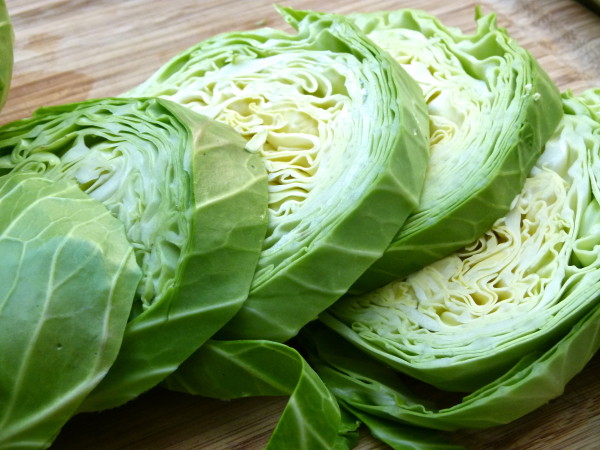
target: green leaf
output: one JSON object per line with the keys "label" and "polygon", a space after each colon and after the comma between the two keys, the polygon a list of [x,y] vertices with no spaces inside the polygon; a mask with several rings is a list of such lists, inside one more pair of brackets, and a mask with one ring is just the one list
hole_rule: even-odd
{"label": "green leaf", "polygon": [[170,389],[214,398],[225,399],[241,398],[251,396],[291,396],[271,437],[267,449],[301,448],[328,449],[338,445],[345,446],[345,438],[338,431],[344,435],[352,431],[352,427],[342,421],[336,401],[315,373],[297,351],[286,345],[269,341],[209,341],[181,366],[177,372],[167,378],[165,385]]}
{"label": "green leaf", "polygon": [[218,339],[263,339],[285,341],[340,297],[370,264],[379,258],[408,215],[417,205],[426,169],[428,126],[424,100],[414,80],[342,16],[279,8],[283,15],[299,31],[293,35],[267,28],[252,31],[226,33],[200,43],[175,57],[145,82],[126,95],[160,96],[233,126],[263,159],[269,176],[269,229],[248,298],[241,310],[218,334]]}
{"label": "green leaf", "polygon": [[9,14],[6,7],[4,0],[0,0],[0,86],[0,110],[5,102],[8,95],[12,73],[13,63],[13,49],[14,37],[13,30]]}
{"label": "green leaf", "polygon": [[343,298],[321,317],[323,322],[364,350],[394,368],[442,389],[469,392],[489,383],[507,370],[526,354],[548,347],[567,333],[571,327],[599,302],[600,284],[600,211],[598,182],[600,178],[600,122],[590,105],[600,105],[600,93],[587,92],[585,101],[568,93],[563,96],[565,115],[525,183],[524,189],[514,201],[510,212],[495,223],[492,229],[459,251],[412,274],[362,296]]}
{"label": "green leaf", "polygon": [[237,312],[246,298],[267,226],[266,201],[266,173],[259,157],[244,150],[245,141],[230,128],[165,100],[155,99],[99,99],[80,103],[41,109],[31,118],[0,127],[0,172],[39,172],[50,178],[75,180],[81,189],[104,204],[123,224],[143,274],[118,358],[109,373],[81,407],[86,410],[110,408],[133,398],[161,381]]}
{"label": "green leaf", "polygon": [[117,356],[140,275],[131,246],[125,236],[123,226],[103,205],[82,192],[74,183],[64,180],[55,182],[32,174],[11,174],[0,177],[0,250],[3,266],[0,276],[0,431],[0,448],[45,448],[86,397],[107,372]]}

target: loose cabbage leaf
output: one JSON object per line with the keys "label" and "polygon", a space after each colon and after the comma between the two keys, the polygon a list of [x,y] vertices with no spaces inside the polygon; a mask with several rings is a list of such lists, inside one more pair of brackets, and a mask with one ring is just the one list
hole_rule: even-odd
{"label": "loose cabbage leaf", "polygon": [[4,0],[0,0],[0,85],[0,110],[5,102],[8,95],[10,83],[12,75],[13,61],[13,41],[14,39],[12,26],[9,15]]}
{"label": "loose cabbage leaf", "polygon": [[48,447],[62,426],[76,411],[82,401],[106,374],[117,355],[141,273],[136,263],[132,246],[126,238],[123,225],[109,213],[106,207],[82,192],[76,184],[65,180],[55,182],[34,174],[11,174],[0,177],[0,254],[3,260],[0,282],[0,448],[40,449]]}
{"label": "loose cabbage leaf", "polygon": [[246,297],[266,230],[267,204],[266,172],[259,157],[244,150],[245,141],[232,129],[165,100],[155,99],[99,99],[80,103],[41,109],[31,118],[5,125],[0,130],[0,172],[38,172],[54,180],[66,179],[75,180],[83,191],[104,204],[123,224],[143,273],[119,355],[111,370],[82,406],[86,410],[108,408],[127,401],[161,381],[237,312]]}
{"label": "loose cabbage leaf", "polygon": [[319,378],[297,351],[290,347],[277,342],[253,340],[254,341],[210,341],[203,346],[172,375],[166,380],[165,385],[173,390],[225,400],[253,396],[291,396],[269,441],[267,448],[289,448],[290,444],[297,448],[332,448],[339,444],[341,449],[349,447],[347,433],[336,400]]}
{"label": "loose cabbage leaf", "polygon": [[428,126],[424,99],[414,81],[380,49],[341,16],[279,8],[285,19],[299,30],[293,35],[272,29],[226,33],[202,42],[172,59],[148,80],[126,95],[163,97],[232,126],[248,140],[247,145],[261,155],[269,175],[269,228],[249,297],[242,309],[218,334],[219,339],[263,339],[285,341],[340,297],[370,264],[379,258],[407,216],[417,205],[426,167]]}
{"label": "loose cabbage leaf", "polygon": [[[488,383],[503,373],[524,355],[552,344],[598,303],[600,292],[600,262],[598,258],[600,238],[600,221],[599,188],[600,122],[596,113],[581,99],[566,93],[564,97],[565,115],[507,215],[497,221],[493,228],[471,244],[411,275],[364,295],[344,298],[322,316],[323,322],[369,353],[401,371],[443,389],[470,392]],[[588,103],[600,104],[600,90],[587,92]]]}
{"label": "loose cabbage leaf", "polygon": [[562,111],[558,90],[529,53],[512,40],[505,30],[497,26],[494,14],[482,16],[477,10],[477,28],[474,34],[464,34],[458,29],[446,27],[436,18],[422,11],[406,9],[397,11],[350,15],[351,20],[375,42],[390,54],[419,84],[428,106],[430,129],[430,157],[424,189],[417,209],[404,224],[381,259],[371,266],[352,288],[353,293],[366,292],[409,274],[467,245],[490,228],[496,220],[507,213],[515,196],[519,193],[528,174],[559,121]]}

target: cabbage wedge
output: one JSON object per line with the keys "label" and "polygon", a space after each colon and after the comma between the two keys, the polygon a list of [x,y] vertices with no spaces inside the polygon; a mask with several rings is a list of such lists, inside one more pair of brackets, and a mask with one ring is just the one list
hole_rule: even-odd
{"label": "cabbage wedge", "polygon": [[496,220],[506,214],[514,198],[520,191],[529,172],[558,123],[562,113],[559,91],[529,53],[512,40],[505,30],[497,26],[495,14],[483,15],[477,9],[477,28],[474,34],[463,34],[460,30],[444,26],[437,18],[418,10],[404,9],[399,11],[348,15],[350,19],[378,45],[390,54],[419,84],[428,106],[430,129],[430,157],[424,189],[417,209],[404,224],[381,259],[371,266],[352,288],[353,293],[366,292],[409,274],[467,245],[490,228]]}
{"label": "cabbage wedge", "polygon": [[13,41],[14,39],[12,25],[10,19],[4,0],[0,0],[0,110],[5,102],[8,95],[9,88],[12,75],[13,59]]}
{"label": "cabbage wedge", "polygon": [[3,267],[0,273],[0,449],[38,449],[48,447],[63,425],[77,410],[80,404],[105,376],[117,356],[141,273],[136,263],[133,248],[126,237],[123,224],[111,215],[106,207],[82,192],[76,184],[68,180],[53,181],[35,174],[14,173],[0,177],[0,252]]}
{"label": "cabbage wedge", "polygon": [[100,99],[74,104],[40,109],[30,118],[0,127],[0,173],[37,173],[53,180],[73,179],[86,194],[105,205],[112,214],[122,222],[142,273],[118,358],[99,386],[88,397],[81,409],[92,410],[117,406],[155,385],[170,373],[234,315],[246,298],[267,227],[267,195],[266,172],[259,157],[244,150],[245,141],[232,129],[165,100],[157,99]]}
{"label": "cabbage wedge", "polygon": [[492,229],[459,251],[414,273],[367,294],[343,298],[320,317],[324,323],[363,350],[391,367],[444,390],[471,392],[497,379],[525,355],[549,347],[563,336],[585,315],[600,302],[600,118],[598,111],[600,88],[576,98],[567,92],[563,97],[564,116],[507,215],[497,221]]}
{"label": "cabbage wedge", "polygon": [[342,16],[279,8],[285,19],[299,31],[294,35],[268,28],[253,31],[225,33],[200,43],[172,59],[149,79],[125,95],[162,97],[232,126],[247,140],[247,146],[261,156],[269,174],[269,227],[249,296],[242,309],[218,334],[218,339],[266,339],[283,342],[295,335],[298,330],[343,295],[366,268],[379,258],[408,215],[417,205],[426,170],[428,125],[424,99],[415,82],[395,63]]}
{"label": "cabbage wedge", "polygon": [[[353,346],[325,327],[316,327],[303,333],[304,347],[310,350],[309,362],[343,407],[359,417],[371,430],[374,436],[388,442],[404,437],[408,441],[421,440],[421,444],[414,448],[427,448],[422,444],[429,432],[431,440],[439,444],[440,437],[431,433],[432,429],[446,431],[461,429],[483,429],[507,424],[520,418],[562,394],[567,383],[580,372],[600,348],[600,307],[596,307],[576,323],[569,333],[547,349],[536,350],[526,355],[506,373],[487,385],[457,400],[449,399],[447,393],[419,386],[416,390],[414,381],[400,377],[393,369],[375,362],[365,354],[357,353]],[[387,436],[387,427],[394,429],[397,436]],[[402,423],[417,428],[403,429]]]}

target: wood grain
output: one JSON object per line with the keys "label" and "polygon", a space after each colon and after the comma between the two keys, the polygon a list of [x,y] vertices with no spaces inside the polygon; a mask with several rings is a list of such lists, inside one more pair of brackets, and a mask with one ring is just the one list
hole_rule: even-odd
{"label": "wood grain", "polygon": [[[270,1],[212,0],[195,1],[105,0],[6,0],[15,28],[15,68],[9,99],[0,115],[0,124],[30,115],[38,107],[118,94],[140,83],[175,54],[200,41],[218,33],[267,26],[289,29],[276,13]],[[120,408],[102,413],[78,415],[61,432],[53,449],[253,449],[264,446],[285,404],[285,398],[257,398],[224,402],[155,390]],[[484,12],[497,12],[499,22],[521,45],[530,50],[561,89],[577,91],[600,85],[600,18],[573,1],[511,0],[453,2],[432,0],[418,2],[383,0],[376,3],[367,0],[343,1],[290,0],[283,3],[292,7],[342,13],[417,7],[435,14],[447,25],[459,27],[466,32],[472,31],[475,3],[480,4]],[[512,424],[485,431],[472,431],[452,434],[451,439],[472,449],[600,449],[600,359],[598,355],[582,373],[568,385],[565,395]],[[358,449],[386,448],[363,432]]]}

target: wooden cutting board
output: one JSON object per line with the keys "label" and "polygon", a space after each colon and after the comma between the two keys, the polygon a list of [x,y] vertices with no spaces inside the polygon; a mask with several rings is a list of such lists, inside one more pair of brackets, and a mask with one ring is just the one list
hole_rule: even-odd
{"label": "wooden cutting board", "polygon": [[[9,99],[0,115],[0,124],[30,115],[36,107],[120,94],[144,80],[172,56],[194,44],[217,33],[268,26],[289,29],[278,16],[269,1],[172,0],[168,1],[133,0],[6,0],[15,28],[15,68]],[[223,448],[252,449],[264,446],[286,402],[286,398],[257,398],[224,402],[156,390],[114,411],[76,416],[64,429],[52,449],[176,449]],[[497,12],[499,21],[520,44],[531,51],[561,89],[572,89],[575,93],[600,84],[600,18],[573,1],[484,0],[479,2],[485,12]],[[600,358],[596,357],[567,387],[566,394],[513,424],[489,430],[455,433],[451,439],[472,449],[600,449]],[[343,1],[289,0],[281,3],[297,8],[343,13],[417,7],[435,14],[446,24],[459,27],[466,32],[474,30],[474,1],[460,3],[438,0],[417,2],[386,0],[375,2],[367,0]],[[358,449],[386,448],[363,432]]]}

